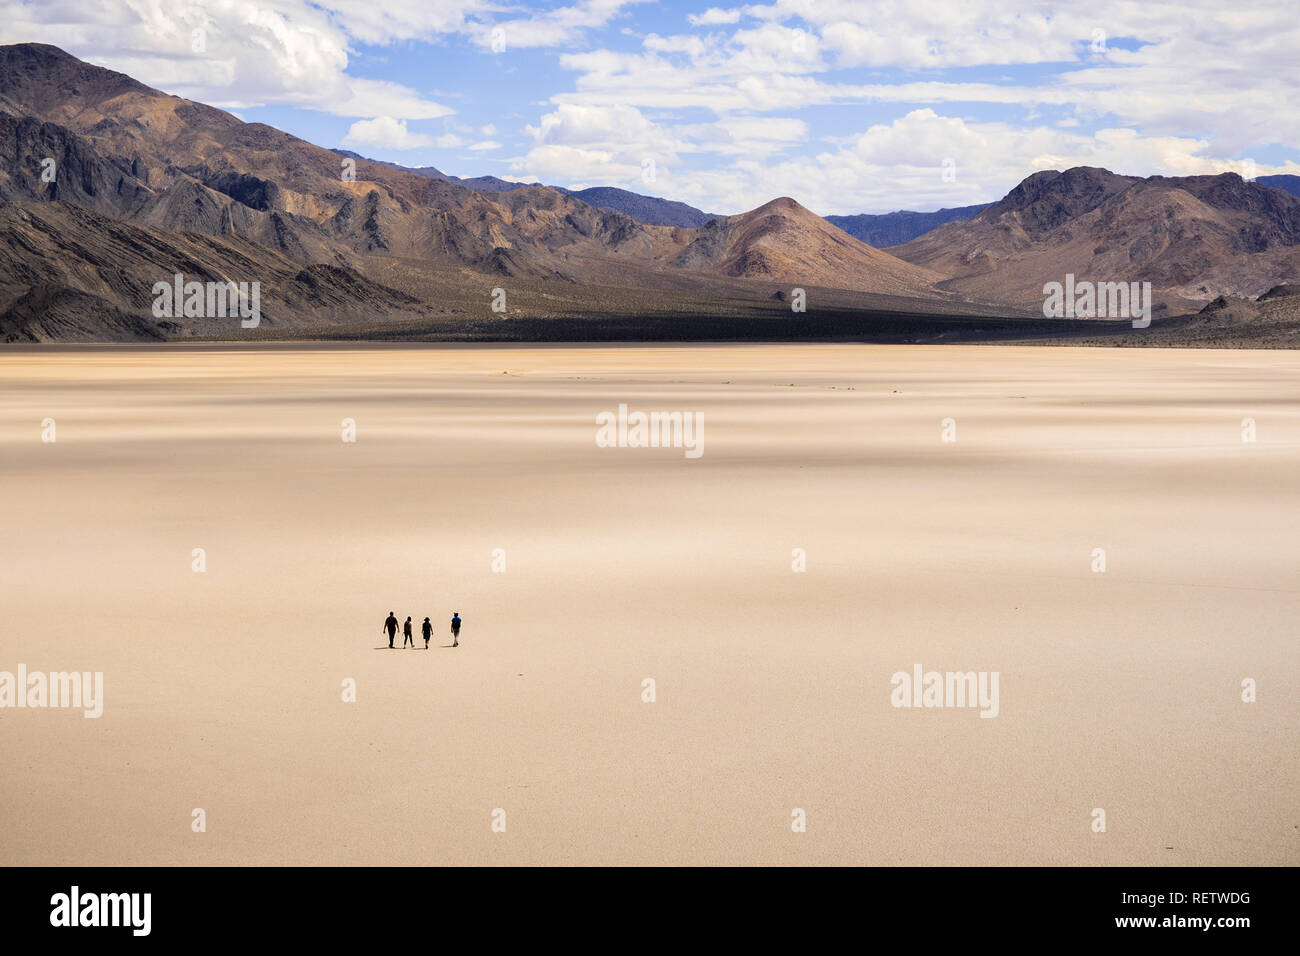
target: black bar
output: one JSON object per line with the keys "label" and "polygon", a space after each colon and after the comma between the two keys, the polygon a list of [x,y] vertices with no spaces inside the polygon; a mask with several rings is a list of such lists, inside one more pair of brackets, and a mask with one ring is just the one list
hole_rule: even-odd
{"label": "black bar", "polygon": [[[540,946],[604,939],[609,946],[644,939],[666,946],[711,939],[772,943],[781,938],[808,943],[842,931],[857,941],[886,941],[902,933],[900,944],[967,943],[983,952],[1010,941],[1130,940],[1140,945],[1223,947],[1278,934],[1293,926],[1295,868],[1015,868],[625,869],[567,868],[538,873],[521,868],[67,868],[0,869],[5,884],[0,913],[6,940],[95,946],[252,943],[271,938],[292,939],[296,950],[305,945],[409,940],[432,947],[468,937],[493,948],[512,938]],[[141,934],[143,910],[120,908],[122,926],[52,926],[59,893],[70,899],[75,885],[86,916],[86,895],[106,894],[150,893],[148,935]],[[1150,925],[1120,925],[1121,920],[1152,920]],[[597,933],[598,927],[613,928],[615,937]],[[1212,926],[1187,925],[1208,918]]]}

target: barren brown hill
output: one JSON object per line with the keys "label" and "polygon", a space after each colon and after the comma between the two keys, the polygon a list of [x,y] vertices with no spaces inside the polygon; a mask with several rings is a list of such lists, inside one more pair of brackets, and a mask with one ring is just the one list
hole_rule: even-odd
{"label": "barren brown hill", "polygon": [[1254,298],[1275,285],[1300,278],[1300,198],[1245,181],[1235,174],[1180,178],[1119,176],[1102,169],[1079,167],[1062,172],[1046,171],[1029,177],[1000,202],[964,221],[947,224],[891,251],[907,261],[950,275],[940,286],[967,298],[1001,301],[1026,307],[1042,304],[1044,283],[1064,281],[1066,274],[1097,282],[1151,281],[1156,300],[1174,311],[1194,311],[1221,294]]}
{"label": "barren brown hill", "polygon": [[[112,250],[135,244],[194,253],[195,235],[245,241],[270,251],[266,260],[250,254],[248,280],[282,281],[286,260],[301,266],[329,265],[336,280],[362,290],[361,275],[380,280],[395,273],[385,261],[401,259],[406,285],[417,289],[448,284],[477,297],[480,318],[491,319],[490,292],[496,282],[555,283],[559,299],[581,306],[579,288],[642,282],[647,267],[670,279],[655,286],[670,302],[675,293],[696,300],[706,277],[737,279],[754,299],[770,299],[773,285],[834,288],[935,301],[953,298],[934,289],[938,275],[862,244],[787,199],[701,229],[646,225],[545,186],[486,194],[397,167],[344,157],[262,124],[248,124],[221,110],[154,90],[120,73],[89,65],[50,45],[20,44],[0,47],[0,134],[11,160],[0,168],[0,199],[10,203],[67,203],[98,214],[79,241],[54,235],[75,215],[68,211],[7,217],[3,225],[17,265],[0,274],[0,315],[21,302],[102,300],[105,309],[137,314],[146,275],[111,283],[96,278],[112,267]],[[304,315],[294,325],[352,323],[363,304]],[[396,290],[388,289],[373,306],[378,317],[391,313]],[[10,335],[28,327],[27,308],[8,317]],[[41,179],[42,161],[53,157],[59,173],[53,183]],[[113,223],[141,229],[124,243]],[[40,267],[33,254],[64,258]],[[429,272],[425,281],[410,277],[411,267]],[[128,256],[117,268],[131,270],[137,262]],[[227,273],[224,258],[208,271]],[[63,286],[76,296],[53,296]]]}
{"label": "barren brown hill", "polygon": [[764,279],[797,278],[802,285],[815,285],[897,295],[923,296],[933,294],[934,284],[945,277],[929,269],[917,267],[859,241],[785,196],[742,215],[716,218],[695,231],[697,236],[673,259],[673,265],[682,268],[717,272],[725,276]]}

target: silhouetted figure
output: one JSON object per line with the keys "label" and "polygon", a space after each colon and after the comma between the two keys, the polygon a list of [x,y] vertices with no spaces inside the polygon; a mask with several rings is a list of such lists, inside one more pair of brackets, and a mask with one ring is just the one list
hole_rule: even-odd
{"label": "silhouetted figure", "polygon": [[389,639],[389,648],[394,648],[394,642],[395,636],[398,626],[398,622],[392,610],[384,623],[381,633],[386,629]]}
{"label": "silhouetted figure", "polygon": [[457,612],[454,611],[451,621],[451,631],[453,638],[453,647],[458,646],[458,637],[462,621]]}
{"label": "silhouetted figure", "polygon": [[432,633],[432,626],[430,622],[430,618],[426,617],[423,621],[422,628],[422,634],[426,650],[428,647]]}
{"label": "silhouetted figure", "polygon": [[414,648],[414,642],[412,632],[412,619],[409,615],[405,621],[403,626],[404,640],[404,650],[408,643]]}

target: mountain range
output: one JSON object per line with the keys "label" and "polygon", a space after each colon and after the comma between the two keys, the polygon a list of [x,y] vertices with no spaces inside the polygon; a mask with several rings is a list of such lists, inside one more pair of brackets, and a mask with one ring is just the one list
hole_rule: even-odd
{"label": "mountain range", "polygon": [[[835,312],[837,330],[866,329],[883,317],[1041,317],[1042,285],[1069,272],[1101,279],[1150,280],[1166,309],[1192,313],[1223,296],[1249,298],[1300,279],[1300,197],[1232,175],[1145,179],[1085,168],[1035,173],[989,207],[823,219],[785,196],[738,215],[714,216],[680,203],[602,186],[578,191],[487,177],[461,180],[431,167],[409,169],[317,146],[273,128],[144,85],[126,75],[91,65],[47,44],[0,46],[0,137],[10,161],[0,166],[0,341],[168,339],[236,334],[214,318],[153,314],[154,288],[178,275],[201,282],[258,282],[262,291],[259,336],[470,337],[537,333],[546,326],[581,320],[601,334],[629,334],[655,316],[675,321],[673,336],[703,338],[748,326],[800,333],[818,315]],[[809,301],[807,317],[791,308],[796,287]]]}
{"label": "mountain range", "polygon": [[[969,218],[989,204],[942,209],[932,212],[897,211],[883,214],[830,215],[823,217],[852,236],[874,246],[901,244],[947,222]],[[646,224],[695,228],[723,215],[707,213],[685,203],[645,195],[614,187],[591,187],[575,191],[559,185],[553,188],[600,208],[624,213]],[[541,186],[539,182],[525,183],[488,176],[462,178],[447,174],[433,167],[401,167],[396,164],[372,160],[349,150],[335,148],[334,152],[346,157],[374,162],[485,192],[502,192],[528,185]]]}
{"label": "mountain range", "polygon": [[[614,187],[591,187],[575,191],[558,185],[549,187],[599,208],[624,213],[645,224],[677,226],[691,228],[701,226],[718,215],[706,213],[685,203],[653,197]],[[433,167],[402,167],[392,163],[370,160],[354,152],[335,148],[334,152],[353,159],[379,163],[395,169],[406,169],[410,172],[484,192],[503,192],[527,186],[541,186],[541,183],[523,183],[490,176],[463,178],[447,174]]]}
{"label": "mountain range", "polygon": [[1282,174],[1257,177],[1253,182],[1273,188],[1280,189],[1293,195],[1300,196],[1300,176]]}
{"label": "mountain range", "polygon": [[991,204],[980,204],[964,207],[945,208],[932,212],[897,211],[883,214],[829,215],[825,219],[856,238],[878,247],[900,245],[920,236],[939,226],[950,222],[968,219]]}

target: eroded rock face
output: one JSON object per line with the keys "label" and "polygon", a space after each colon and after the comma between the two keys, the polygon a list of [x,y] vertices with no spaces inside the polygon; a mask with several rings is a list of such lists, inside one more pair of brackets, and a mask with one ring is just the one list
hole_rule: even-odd
{"label": "eroded rock face", "polygon": [[374,314],[397,318],[418,317],[429,310],[416,298],[370,280],[349,267],[321,264],[304,266],[292,258],[236,236],[210,236],[199,233],[162,231],[115,220],[80,206],[59,202],[25,202],[0,204],[0,253],[7,259],[1,278],[0,338],[5,341],[100,340],[151,340],[195,336],[232,337],[241,333],[237,314],[156,317],[154,310],[157,283],[171,283],[178,273],[188,281],[224,283],[258,283],[262,333],[295,330],[333,321],[361,321]]}
{"label": "eroded rock face", "polygon": [[996,223],[1005,217],[1012,218],[1027,235],[1035,237],[1051,231],[1096,208],[1106,200],[1137,182],[1136,178],[1116,175],[1104,169],[1089,167],[1078,167],[1063,171],[1042,171],[1028,177],[1009,192],[1003,199],[972,217],[982,223]]}

